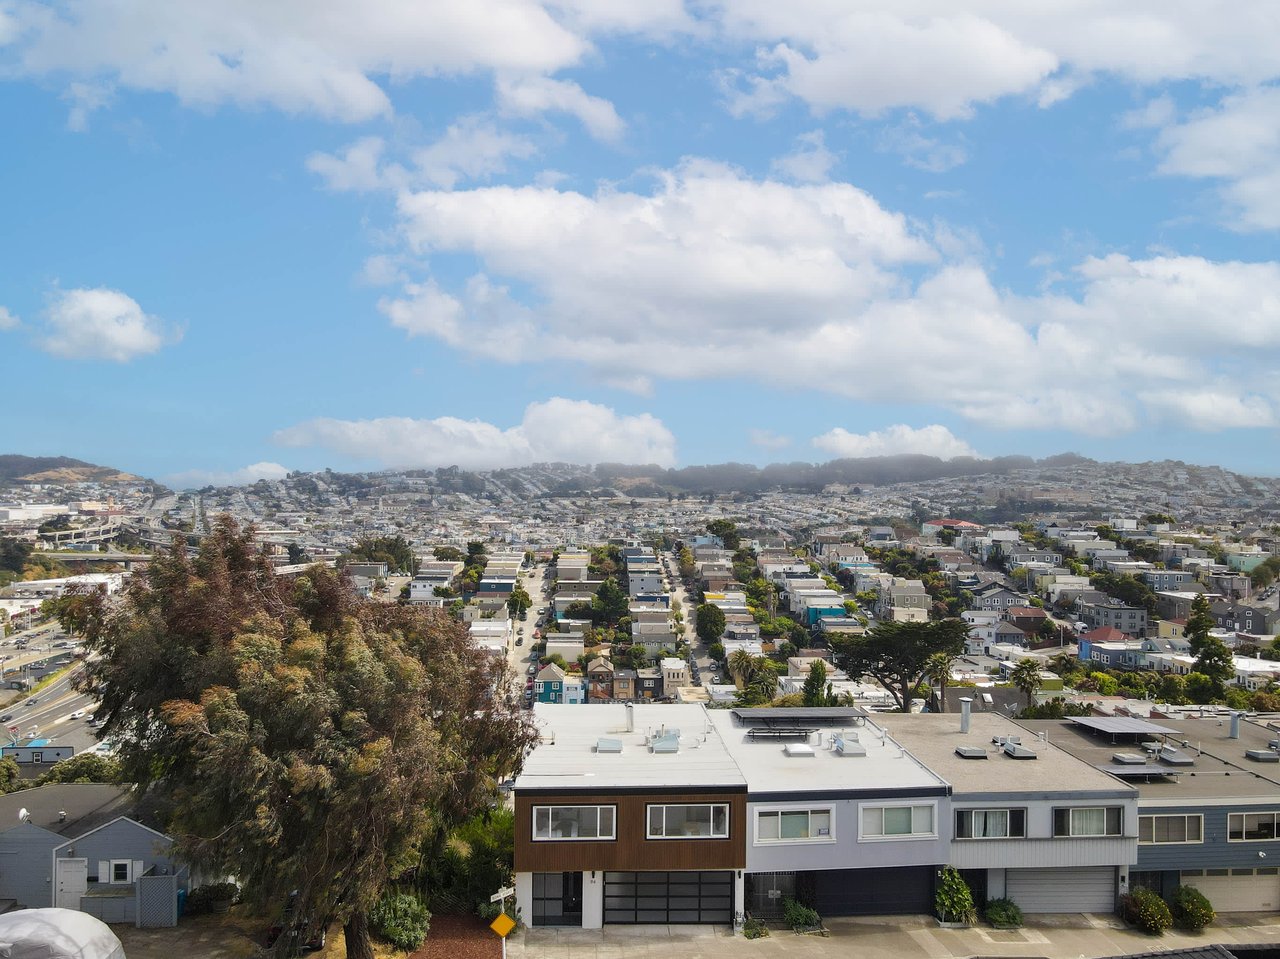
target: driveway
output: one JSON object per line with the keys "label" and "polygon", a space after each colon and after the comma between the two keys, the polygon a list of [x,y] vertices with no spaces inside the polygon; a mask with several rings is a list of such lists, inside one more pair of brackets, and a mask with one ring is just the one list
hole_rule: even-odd
{"label": "driveway", "polygon": [[827,920],[829,936],[800,936],[786,930],[773,930],[768,938],[749,941],[725,928],[690,926],[612,926],[604,930],[536,929],[513,934],[508,943],[508,959],[671,959],[674,955],[682,959],[851,959],[968,959],[972,957],[1044,957],[1048,959],[1087,959],[1213,944],[1280,943],[1280,914],[1260,914],[1224,918],[1199,935],[1170,932],[1156,939],[1126,928],[1113,916],[1080,916],[1045,917],[1024,929],[1004,931],[981,927],[961,930],[940,929],[929,919],[896,916]]}

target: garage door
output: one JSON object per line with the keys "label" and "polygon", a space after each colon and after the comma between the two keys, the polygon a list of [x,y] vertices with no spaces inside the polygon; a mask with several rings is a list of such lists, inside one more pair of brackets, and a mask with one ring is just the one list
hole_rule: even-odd
{"label": "garage door", "polygon": [[1006,895],[1026,913],[1112,913],[1116,903],[1116,867],[1090,867],[1086,868],[1012,869],[1006,871]]}
{"label": "garage door", "polygon": [[1181,876],[1183,884],[1197,888],[1208,898],[1217,913],[1275,911],[1280,908],[1280,876],[1276,867],[1255,869],[1208,870],[1182,871]]}
{"label": "garage door", "polygon": [[811,874],[814,882],[814,906],[822,916],[909,914],[926,914],[933,910],[935,868],[930,866],[916,867],[880,868],[817,871]]}
{"label": "garage door", "polygon": [[605,872],[603,922],[610,924],[676,923],[687,924],[729,924],[733,917],[733,873],[729,871],[684,871],[680,872]]}

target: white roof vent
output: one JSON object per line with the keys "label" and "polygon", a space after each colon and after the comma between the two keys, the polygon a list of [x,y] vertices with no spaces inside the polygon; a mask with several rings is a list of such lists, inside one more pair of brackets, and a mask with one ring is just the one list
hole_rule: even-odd
{"label": "white roof vent", "polygon": [[805,743],[789,743],[784,746],[784,754],[790,757],[813,757],[816,755],[813,747]]}
{"label": "white roof vent", "polygon": [[621,753],[623,749],[622,739],[602,737],[597,740],[596,749],[596,753]]}

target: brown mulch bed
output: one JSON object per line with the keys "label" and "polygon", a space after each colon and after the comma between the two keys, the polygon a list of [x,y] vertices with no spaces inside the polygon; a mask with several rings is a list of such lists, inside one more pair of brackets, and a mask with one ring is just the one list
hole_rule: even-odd
{"label": "brown mulch bed", "polygon": [[485,921],[475,916],[434,915],[431,920],[429,934],[423,946],[411,955],[408,959],[500,959],[502,953],[501,942]]}

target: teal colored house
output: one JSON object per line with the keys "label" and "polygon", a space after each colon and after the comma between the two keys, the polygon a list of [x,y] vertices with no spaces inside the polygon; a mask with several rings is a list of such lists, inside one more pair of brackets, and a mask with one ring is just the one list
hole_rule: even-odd
{"label": "teal colored house", "polygon": [[565,699],[565,689],[566,683],[564,671],[554,663],[549,663],[540,670],[535,677],[534,690],[534,700],[540,703],[563,703]]}

